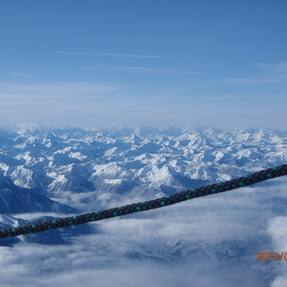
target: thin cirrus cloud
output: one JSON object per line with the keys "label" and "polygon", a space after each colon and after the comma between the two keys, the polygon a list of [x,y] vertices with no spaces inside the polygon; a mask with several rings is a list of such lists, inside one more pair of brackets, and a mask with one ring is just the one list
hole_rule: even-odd
{"label": "thin cirrus cloud", "polygon": [[243,77],[227,78],[220,81],[221,83],[231,85],[255,85],[278,84],[285,84],[287,81],[287,64],[286,60],[281,62],[265,63],[258,63],[257,65],[257,69],[256,73],[253,74],[248,77]]}
{"label": "thin cirrus cloud", "polygon": [[101,121],[108,119],[107,110],[111,113],[117,109],[112,103],[116,100],[118,104],[119,102],[116,97],[123,89],[123,84],[111,83],[92,83],[80,82],[76,83],[68,82],[34,83],[4,82],[0,82],[0,98],[1,102],[0,111],[0,120],[3,125],[12,125],[24,123],[26,124],[55,125],[73,126],[99,123]]}
{"label": "thin cirrus cloud", "polygon": [[[161,126],[211,126],[230,128],[239,127],[255,127],[284,128],[286,113],[284,109],[284,99],[277,96],[278,101],[273,102],[273,108],[270,112],[268,105],[258,108],[256,101],[252,103],[252,97],[243,96],[246,100],[242,101],[242,93],[238,93],[236,97],[228,95],[222,98],[217,96],[206,98],[201,98],[190,89],[177,85],[169,85],[167,81],[166,86],[154,85],[140,85],[124,82],[26,82],[18,81],[10,82],[0,82],[0,119],[1,125],[34,124],[53,126],[105,126],[109,125],[116,126],[128,125]],[[266,122],[266,114],[269,114],[268,126]]]}
{"label": "thin cirrus cloud", "polygon": [[[179,69],[165,67],[145,66],[122,65],[99,65],[101,66],[93,67],[88,67],[85,69],[90,70],[113,71],[119,71],[129,73],[135,73],[154,74],[174,75],[176,74],[187,74],[187,72],[183,70]],[[196,74],[195,72],[191,72],[192,74]]]}
{"label": "thin cirrus cloud", "polygon": [[281,79],[276,78],[272,77],[260,76],[259,77],[241,78],[233,78],[221,80],[223,84],[232,85],[262,85],[276,83],[281,82]]}
{"label": "thin cirrus cloud", "polygon": [[[170,100],[161,96],[148,96],[137,98],[138,91],[134,90],[131,86],[124,83],[96,83],[80,82],[76,83],[68,82],[34,83],[0,82],[0,98],[2,102],[0,109],[0,120],[2,125],[29,124],[35,124],[53,126],[94,126],[144,124],[152,125],[162,123],[168,118],[171,118],[171,110],[172,106]],[[165,103],[165,109],[161,108],[163,100]]]}
{"label": "thin cirrus cloud", "polygon": [[7,75],[13,78],[21,78],[25,79],[32,78],[36,75],[30,74],[32,73],[18,72],[11,72],[6,74],[9,74]]}
{"label": "thin cirrus cloud", "polygon": [[79,82],[75,83],[67,82],[59,82],[37,83],[29,83],[7,82],[0,82],[0,97],[11,96],[21,96],[23,99],[25,96],[29,98],[34,97],[32,98],[38,97],[43,99],[44,97],[51,98],[58,97],[56,98],[77,96],[81,98],[87,96],[98,96],[115,92],[117,92],[123,88],[124,84],[103,82],[99,83]]}
{"label": "thin cirrus cloud", "polygon": [[108,57],[127,58],[134,58],[151,59],[162,58],[166,58],[166,56],[158,55],[137,54],[129,53],[117,53],[103,52],[99,52],[81,51],[53,51],[50,53],[55,54],[77,56],[89,56]]}
{"label": "thin cirrus cloud", "polygon": [[287,72],[287,61],[280,61],[282,62],[266,63],[258,63],[258,66],[260,69],[274,72],[274,71],[281,72]]}

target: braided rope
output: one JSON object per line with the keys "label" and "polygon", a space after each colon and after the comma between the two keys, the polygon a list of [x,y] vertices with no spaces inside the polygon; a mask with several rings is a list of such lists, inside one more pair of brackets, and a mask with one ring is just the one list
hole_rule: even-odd
{"label": "braided rope", "polygon": [[130,214],[163,207],[195,198],[223,192],[255,184],[262,181],[287,175],[287,164],[273,168],[267,169],[244,176],[220,183],[208,185],[191,190],[176,193],[170,196],[163,197],[156,199],[131,204],[119,207],[117,207],[96,212],[87,213],[79,215],[40,222],[0,231],[0,238],[5,238],[35,233],[44,231],[54,229],[77,225],[86,223]]}

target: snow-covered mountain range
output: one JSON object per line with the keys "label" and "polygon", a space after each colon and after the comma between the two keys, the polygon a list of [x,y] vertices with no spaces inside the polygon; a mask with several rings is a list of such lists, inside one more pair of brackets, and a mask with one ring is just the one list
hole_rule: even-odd
{"label": "snow-covered mountain range", "polygon": [[[32,220],[44,220],[50,216],[58,216],[99,209],[135,201],[149,199],[182,190],[225,180],[264,168],[287,163],[287,131],[263,130],[179,129],[133,129],[102,130],[82,129],[20,129],[16,131],[0,130],[0,228],[4,229],[25,224]],[[188,265],[191,259],[196,264],[207,264],[202,262],[210,261],[217,266],[226,265],[254,266],[253,258],[256,248],[264,249],[272,243],[265,228],[271,218],[285,215],[287,198],[285,193],[264,192],[270,188],[282,190],[272,181],[257,186],[257,193],[235,192],[193,202],[191,210],[188,205],[174,206],[159,212],[141,214],[100,224],[86,225],[3,240],[0,246],[17,246],[20,242],[67,245],[80,235],[82,240],[76,242],[84,249],[88,247],[95,258],[104,262],[118,256],[129,260],[160,262],[164,263],[181,261]],[[268,270],[268,276],[255,264],[260,269],[252,280],[273,281],[272,264],[265,265],[264,270]],[[94,245],[87,247],[86,240],[92,236]]]}
{"label": "snow-covered mountain range", "polygon": [[287,161],[287,131],[258,130],[180,129],[171,128],[163,130],[142,128],[134,129],[103,130],[69,129],[40,130],[36,129],[20,129],[14,132],[2,130],[0,134],[0,212],[11,214],[30,212],[51,212],[70,213],[91,208],[105,207],[136,198],[149,198],[189,188],[193,188],[208,183],[222,181],[270,166],[281,164]]}
{"label": "snow-covered mountain range", "polygon": [[[16,132],[6,131],[0,131],[0,170],[2,175],[0,179],[1,189],[6,189],[9,184],[12,191],[18,188],[24,190],[37,190],[37,194],[50,197],[56,197],[64,192],[80,193],[97,191],[102,192],[108,192],[112,196],[134,192],[148,196],[153,196],[160,191],[166,193],[197,186],[206,183],[224,180],[269,166],[280,164],[287,161],[287,132],[266,130],[235,130],[201,129],[184,130],[174,129],[159,130],[147,129],[130,129],[99,131],[79,129],[31,130],[22,129]],[[0,212],[13,212],[14,206],[4,208],[0,206]],[[31,202],[31,210],[35,209]]]}

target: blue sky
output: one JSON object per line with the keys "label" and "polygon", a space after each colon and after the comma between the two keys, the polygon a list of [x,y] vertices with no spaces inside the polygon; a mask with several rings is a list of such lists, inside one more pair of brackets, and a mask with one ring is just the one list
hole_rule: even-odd
{"label": "blue sky", "polygon": [[152,0],[58,1],[12,1],[0,2],[0,100],[0,125],[31,124],[62,126],[105,126],[112,125],[197,126],[286,128],[287,86],[287,1],[190,1]]}

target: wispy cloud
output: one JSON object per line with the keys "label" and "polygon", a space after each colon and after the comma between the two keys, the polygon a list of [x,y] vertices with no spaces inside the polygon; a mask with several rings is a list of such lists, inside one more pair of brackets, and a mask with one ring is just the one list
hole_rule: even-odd
{"label": "wispy cloud", "polygon": [[[105,71],[107,70],[110,71],[118,71],[130,73],[136,73],[157,74],[163,74],[167,75],[172,74],[170,75],[179,74],[184,74],[189,73],[180,69],[165,67],[145,66],[124,65],[99,65],[101,66],[93,67],[88,67],[85,69],[91,70],[95,70],[93,69]],[[195,71],[194,73],[190,72],[191,74],[195,74]]]}
{"label": "wispy cloud", "polygon": [[134,58],[151,59],[162,58],[166,58],[166,56],[158,55],[137,54],[127,53],[118,53],[102,52],[98,52],[80,51],[54,51],[50,53],[57,54],[65,55],[84,56],[90,56],[105,57],[109,57],[128,58]]}
{"label": "wispy cloud", "polygon": [[42,99],[46,98],[48,99],[68,97],[77,96],[81,98],[88,96],[102,96],[100,95],[116,92],[122,89],[124,85],[118,83],[100,82],[96,83],[82,82],[59,82],[37,83],[30,83],[8,82],[0,82],[0,97],[9,96],[20,96],[24,99],[26,95],[26,97],[35,99],[36,98]]}
{"label": "wispy cloud", "polygon": [[223,84],[234,85],[264,85],[268,84],[279,83],[283,81],[281,78],[277,78],[272,76],[260,76],[256,77],[249,77],[235,78],[223,79],[222,82]]}
{"label": "wispy cloud", "polygon": [[227,78],[222,80],[221,82],[225,84],[238,85],[261,85],[282,83],[286,83],[287,81],[287,62],[281,61],[283,62],[265,63],[258,63],[257,66],[259,69],[256,73],[255,75],[251,75],[246,77]]}
{"label": "wispy cloud", "polygon": [[34,75],[30,73],[18,72],[8,72],[10,73],[6,73],[11,77],[16,78],[23,78],[25,79],[34,77]]}
{"label": "wispy cloud", "polygon": [[258,67],[264,70],[275,72],[275,71],[280,72],[287,72],[287,61],[280,61],[282,62],[266,63],[258,63]]}
{"label": "wispy cloud", "polygon": [[104,83],[73,82],[22,83],[20,82],[0,82],[0,98],[1,102],[0,113],[0,120],[4,125],[27,124],[54,125],[68,126],[73,125],[79,126],[104,124],[101,122],[110,118],[109,112],[118,110],[118,107],[112,102],[116,101],[118,105],[121,101],[117,96],[125,90],[124,84],[103,82]]}

